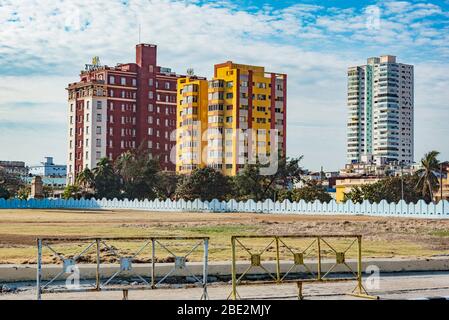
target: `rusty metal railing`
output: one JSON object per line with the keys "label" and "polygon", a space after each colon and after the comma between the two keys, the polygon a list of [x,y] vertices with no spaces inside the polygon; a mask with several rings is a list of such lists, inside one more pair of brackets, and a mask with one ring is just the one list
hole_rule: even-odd
{"label": "rusty metal railing", "polygon": [[[147,290],[171,287],[174,285],[183,287],[198,286],[203,288],[201,299],[208,299],[207,289],[209,237],[115,237],[89,238],[62,237],[58,238],[37,238],[37,275],[36,279],[37,299],[41,299],[43,293],[60,292],[123,291],[123,298],[128,299],[128,290]],[[88,283],[83,286],[78,285],[54,286],[55,282],[65,276],[67,281],[75,272],[79,272],[78,267],[89,252],[95,255],[95,283]],[[56,261],[60,262],[62,268],[56,275],[44,283],[42,276],[43,270],[46,264],[43,263],[43,248],[48,249]],[[151,266],[147,276],[136,273],[134,267],[136,257],[145,252],[151,255]],[[102,251],[107,253],[119,262],[118,270],[102,281],[102,266],[107,265],[102,259]],[[189,268],[187,263],[188,257],[202,248],[202,277],[198,278]],[[184,270],[195,279],[195,284],[173,283],[163,286],[163,283],[178,270]],[[125,273],[129,273],[139,279],[142,284],[133,286],[127,285],[114,285],[113,280]],[[138,249],[130,253],[122,254],[110,242],[139,243]],[[69,255],[62,253],[54,246],[68,243],[81,245],[82,249],[79,253]],[[186,242],[194,242],[193,246],[188,248],[187,254],[180,254],[169,247],[168,243],[176,243],[181,241]],[[159,280],[156,276],[156,271],[159,266],[173,263],[173,268]],[[159,251],[167,252],[171,258],[171,262],[157,263],[157,256]]]}
{"label": "rusty metal railing", "polygon": [[[296,283],[298,288],[298,299],[303,299],[303,283],[329,283],[355,281],[357,284],[355,289],[348,294],[364,298],[377,299],[377,297],[369,295],[362,283],[362,235],[265,235],[263,236],[235,236],[231,237],[232,257],[232,290],[228,297],[235,300],[241,298],[237,290],[238,285],[275,284]],[[248,257],[249,265],[238,277],[237,270],[237,248],[242,249]],[[251,270],[256,268],[262,270],[264,276],[270,280],[244,280]],[[353,270],[348,263],[347,256],[349,250],[356,246],[357,269]],[[322,268],[324,256],[329,254],[335,258],[334,263],[324,274]],[[263,260],[264,255],[267,255],[268,251],[275,253],[271,258],[275,265],[275,271],[270,272],[265,265],[268,260]],[[283,262],[292,264],[285,273],[281,273],[281,249],[286,252],[289,259]],[[331,277],[332,272],[338,266],[342,266],[350,276],[340,277]],[[252,250],[245,241],[255,240],[263,242],[262,250]],[[299,248],[294,248],[291,244],[287,244],[287,240],[301,240],[306,242]],[[343,248],[339,248],[333,243],[339,239],[349,239],[350,243],[345,244]],[[316,255],[314,260],[306,261],[313,251]],[[300,276],[295,276],[298,270],[302,270]],[[315,273],[311,269],[316,269]]]}

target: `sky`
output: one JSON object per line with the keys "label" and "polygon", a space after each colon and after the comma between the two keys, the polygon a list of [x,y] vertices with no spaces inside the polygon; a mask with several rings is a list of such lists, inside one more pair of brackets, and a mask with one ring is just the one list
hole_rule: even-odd
{"label": "sky", "polygon": [[359,0],[287,1],[225,0],[218,1],[138,0],[0,0],[0,160],[21,160],[30,165],[39,163],[46,156],[54,156],[56,163],[66,163],[67,142],[67,84],[78,80],[80,70],[95,56],[99,56],[103,64],[113,66],[118,63],[135,62],[135,46],[139,41],[139,24],[141,28],[140,42],[158,44],[158,64],[170,68],[180,74],[192,67],[197,75],[212,77],[214,64],[230,60],[240,63],[265,66],[268,71],[288,74],[287,151],[289,157],[304,156],[303,166],[312,170],[337,170],[345,165],[346,157],[346,108],[347,67],[365,64],[368,57],[390,54],[398,56],[398,62],[415,65],[415,161],[419,161],[423,154],[434,149],[441,152],[440,159],[449,160],[449,0],[431,1],[365,1]]}

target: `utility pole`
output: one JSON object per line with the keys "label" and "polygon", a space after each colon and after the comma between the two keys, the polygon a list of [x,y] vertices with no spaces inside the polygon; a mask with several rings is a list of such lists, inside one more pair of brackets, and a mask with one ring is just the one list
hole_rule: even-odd
{"label": "utility pole", "polygon": [[[443,201],[443,163],[441,163],[440,166],[440,201]],[[444,202],[443,205],[444,207]]]}
{"label": "utility pole", "polygon": [[400,166],[401,164],[401,199],[404,200],[404,186],[403,171],[403,163],[402,160]]}

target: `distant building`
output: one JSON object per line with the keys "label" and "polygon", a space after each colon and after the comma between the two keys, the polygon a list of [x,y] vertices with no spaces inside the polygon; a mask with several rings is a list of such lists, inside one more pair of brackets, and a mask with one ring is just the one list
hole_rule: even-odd
{"label": "distant building", "polygon": [[128,150],[144,146],[154,157],[158,158],[162,169],[174,171],[176,166],[170,161],[170,152],[176,143],[169,138],[172,131],[176,129],[176,108],[177,80],[179,76],[168,68],[157,66],[157,46],[149,44],[138,44],[136,48],[136,61],[111,67],[100,65],[98,58],[94,58],[92,65],[86,65],[86,69],[80,73],[80,81],[68,85],[68,160],[68,183],[74,183],[77,174],[87,168],[94,169],[100,159],[106,157],[113,160]]}
{"label": "distant building", "polygon": [[400,165],[396,163],[392,163],[380,165],[373,163],[358,162],[360,163],[345,164],[345,168],[340,170],[340,176],[350,177],[353,176],[375,176],[382,177],[391,176],[412,175],[419,169],[419,165]]}
{"label": "distant building", "polygon": [[[435,201],[440,201],[441,199],[445,200],[449,200],[449,164],[447,163],[446,163],[443,169],[443,174],[442,181],[440,180],[439,179],[440,185],[437,192],[435,192],[434,197]],[[442,183],[442,193],[441,190],[441,181]]]}
{"label": "distant building", "polygon": [[2,169],[6,171],[7,173],[21,175],[19,176],[24,176],[28,175],[28,169],[25,165],[25,162],[19,161],[0,161],[0,170]]}
{"label": "distant building", "polygon": [[45,157],[45,162],[41,162],[41,165],[31,166],[29,168],[29,173],[31,176],[52,177],[61,177],[65,178],[67,174],[67,166],[65,165],[58,165],[54,164],[53,159],[53,157]]}
{"label": "distant building", "polygon": [[347,137],[347,163],[363,162],[363,158],[372,157],[375,163],[379,165],[391,162],[396,162],[406,164],[412,164],[414,160],[414,66],[397,62],[395,56],[386,55],[378,57],[369,58],[366,65],[352,67],[348,68],[348,94],[347,98],[348,110]]}
{"label": "distant building", "polygon": [[376,183],[382,179],[381,177],[371,176],[373,177],[361,176],[357,177],[347,177],[337,178],[336,183],[336,194],[335,198],[338,203],[344,202],[345,198],[345,194],[351,192],[352,188],[364,185]]}
{"label": "distant building", "polygon": [[264,67],[239,64],[230,61],[214,66],[214,76],[212,80],[187,77],[178,79],[177,147],[176,172],[188,175],[192,170],[206,166],[213,168],[229,176],[235,176],[251,158],[256,164],[256,159],[264,158],[269,154],[283,159],[286,155],[286,119],[287,97],[287,74],[267,72]]}

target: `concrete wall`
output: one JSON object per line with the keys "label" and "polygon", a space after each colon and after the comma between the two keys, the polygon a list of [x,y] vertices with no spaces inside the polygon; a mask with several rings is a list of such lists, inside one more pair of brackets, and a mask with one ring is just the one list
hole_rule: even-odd
{"label": "concrete wall", "polygon": [[[376,266],[381,273],[410,272],[446,272],[449,268],[449,258],[445,257],[436,257],[427,259],[409,259],[395,258],[373,259],[364,259],[362,270],[365,271],[368,266]],[[19,281],[35,281],[37,269],[36,265],[0,265],[0,283],[14,282]],[[209,262],[208,275],[218,277],[231,276],[231,262]],[[55,277],[62,269],[61,265],[52,264],[50,265],[44,265],[42,271],[42,280],[48,281]],[[96,270],[96,266],[92,264],[78,264],[81,279],[95,279]],[[119,268],[119,264],[102,264],[101,269],[101,277],[106,278],[111,277]],[[164,277],[173,267],[173,263],[157,263],[155,270],[155,277]],[[134,272],[144,277],[149,277],[151,274],[151,264],[133,264],[133,268]],[[203,264],[199,262],[187,262],[190,271],[198,277],[202,275],[203,269]],[[245,261],[238,261],[236,267],[238,274],[242,274],[249,266],[251,262]],[[263,261],[263,266],[272,274],[276,274],[276,263],[273,261]],[[321,266],[323,274],[329,271],[331,267],[335,264],[335,260],[323,260]],[[280,265],[281,269],[281,273],[285,273],[291,268],[292,262],[281,261]],[[267,273],[264,270],[258,267],[251,269],[248,275],[263,275]],[[317,267],[316,260],[312,260],[305,263],[313,273],[317,273]],[[340,265],[332,269],[333,273],[347,273],[348,269],[344,266]],[[172,276],[190,276],[190,273],[185,270],[175,270]],[[355,260],[346,261],[352,270],[356,270],[357,265]],[[291,272],[304,272],[304,267],[297,267]],[[134,275],[125,273],[121,277],[135,276]],[[64,275],[61,279],[65,279]]]}
{"label": "concrete wall", "polygon": [[408,204],[402,201],[398,203],[388,203],[384,201],[373,203],[366,201],[361,204],[353,204],[352,202],[340,203],[333,201],[326,203],[319,202],[307,203],[303,201],[293,202],[286,200],[282,202],[275,202],[268,200],[261,202],[256,202],[252,200],[244,201],[220,201],[216,200],[208,201],[195,200],[191,201],[180,200],[176,201],[168,200],[163,201],[157,200],[119,200],[115,199],[111,200],[104,199],[100,200],[95,199],[87,200],[44,199],[40,200],[36,199],[25,200],[13,199],[8,200],[0,199],[0,209],[84,209],[88,210],[103,209],[117,209],[151,211],[170,212],[239,212],[258,213],[291,214],[336,215],[360,215],[390,217],[399,217],[449,219],[449,201],[442,201],[436,204],[427,204],[423,201],[413,204]]}

